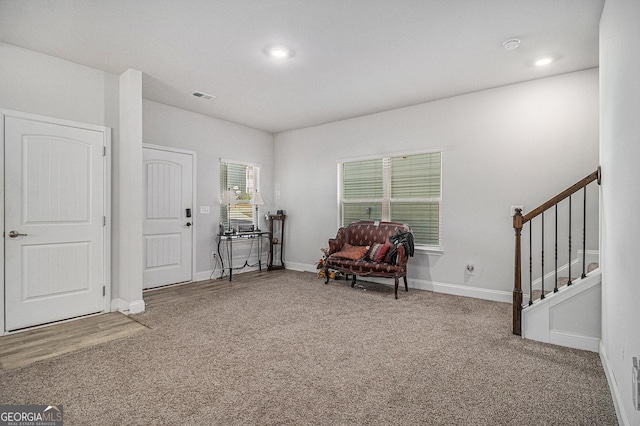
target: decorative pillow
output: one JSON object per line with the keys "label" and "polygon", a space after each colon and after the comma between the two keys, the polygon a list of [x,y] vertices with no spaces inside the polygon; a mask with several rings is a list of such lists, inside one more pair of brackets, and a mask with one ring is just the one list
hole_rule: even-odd
{"label": "decorative pillow", "polygon": [[391,244],[387,242],[381,247],[379,252],[376,257],[376,261],[377,263],[381,263],[387,260],[386,257],[392,247],[392,245]]}
{"label": "decorative pillow", "polygon": [[372,262],[381,263],[385,261],[387,253],[388,253],[392,246],[388,241],[385,243],[373,243],[370,248],[366,255],[365,259],[372,261]]}
{"label": "decorative pillow", "polygon": [[366,255],[365,259],[371,261],[376,262],[381,249],[384,247],[384,244],[378,243],[373,243],[370,247],[370,248]]}
{"label": "decorative pillow", "polygon": [[345,244],[341,251],[332,254],[331,257],[347,259],[352,260],[356,260],[363,259],[369,250],[369,246],[353,246],[349,244]]}
{"label": "decorative pillow", "polygon": [[391,263],[389,257],[389,255],[393,246],[388,240],[385,244],[386,250],[386,251],[383,257],[379,262],[380,263],[384,262],[385,263]]}

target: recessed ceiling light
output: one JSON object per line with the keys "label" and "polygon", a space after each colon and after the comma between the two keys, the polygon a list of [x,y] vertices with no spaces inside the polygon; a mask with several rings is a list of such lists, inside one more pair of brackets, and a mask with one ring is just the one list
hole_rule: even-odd
{"label": "recessed ceiling light", "polygon": [[510,39],[503,42],[503,47],[507,50],[512,50],[516,49],[519,45],[521,41],[519,39],[513,38],[515,39]]}
{"label": "recessed ceiling light", "polygon": [[293,50],[281,45],[270,45],[265,48],[265,53],[270,57],[276,59],[287,59],[293,56],[294,54]]}
{"label": "recessed ceiling light", "polygon": [[553,59],[549,57],[544,57],[546,58],[542,58],[535,61],[535,65],[538,66],[545,66],[551,64],[553,61]]}
{"label": "recessed ceiling light", "polygon": [[195,96],[204,99],[208,100],[212,100],[217,98],[216,96],[204,93],[205,92],[196,91],[192,93],[194,97]]}

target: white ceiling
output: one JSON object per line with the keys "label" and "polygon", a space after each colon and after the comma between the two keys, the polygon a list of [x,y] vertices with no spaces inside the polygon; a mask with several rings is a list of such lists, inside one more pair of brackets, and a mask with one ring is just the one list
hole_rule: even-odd
{"label": "white ceiling", "polygon": [[[55,0],[0,0],[0,40],[5,42],[117,74],[132,68],[143,71],[143,98],[273,132],[312,126],[499,86],[598,66],[598,23],[605,0]],[[284,44],[295,50],[295,57],[285,61],[272,60],[262,52],[268,44]],[[535,67],[532,62],[542,55],[552,55],[557,61],[545,68]],[[506,51],[501,43],[515,37],[523,40],[518,50]],[[190,95],[197,90],[218,96],[211,102]]]}

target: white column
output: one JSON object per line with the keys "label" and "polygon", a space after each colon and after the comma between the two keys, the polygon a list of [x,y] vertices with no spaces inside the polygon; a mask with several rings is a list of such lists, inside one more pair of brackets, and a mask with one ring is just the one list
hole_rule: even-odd
{"label": "white column", "polygon": [[143,261],[142,228],[143,217],[142,204],[143,195],[142,180],[142,72],[133,69],[129,69],[120,76],[120,108],[119,123],[120,131],[118,157],[119,194],[117,194],[119,201],[118,253],[119,261],[119,295],[118,310],[125,312],[134,313],[143,312],[145,308],[142,295],[143,283]]}

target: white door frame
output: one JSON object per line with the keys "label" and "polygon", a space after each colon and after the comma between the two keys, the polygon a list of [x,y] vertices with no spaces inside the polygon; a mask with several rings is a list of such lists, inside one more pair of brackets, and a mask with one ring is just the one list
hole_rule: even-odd
{"label": "white door frame", "polygon": [[[77,128],[95,131],[103,133],[104,143],[106,150],[104,158],[104,209],[103,214],[106,218],[103,234],[104,244],[104,269],[103,273],[105,292],[103,311],[109,313],[111,302],[111,193],[111,128],[68,120],[0,108],[0,222],[4,230],[5,212],[5,160],[4,156],[5,148],[5,134],[4,130],[5,117],[12,117]],[[11,334],[6,331],[5,314],[5,241],[3,234],[3,240],[0,246],[0,335]]]}
{"label": "white door frame", "polygon": [[[175,153],[190,155],[192,158],[192,215],[191,219],[192,227],[192,244],[191,267],[191,282],[196,282],[196,257],[197,223],[196,216],[197,212],[196,208],[197,202],[197,152],[194,151],[171,147],[145,143],[142,144],[143,149],[150,149]],[[141,174],[144,172],[141,169]]]}

